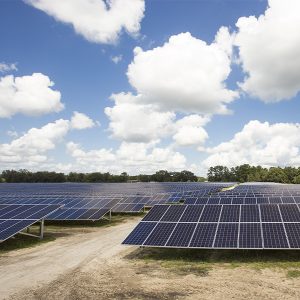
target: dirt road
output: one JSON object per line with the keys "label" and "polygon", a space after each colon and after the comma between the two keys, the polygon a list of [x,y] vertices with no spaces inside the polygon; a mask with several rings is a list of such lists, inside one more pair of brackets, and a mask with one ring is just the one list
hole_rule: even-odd
{"label": "dirt road", "polygon": [[121,242],[137,223],[138,219],[132,219],[125,223],[115,226],[103,228],[89,228],[87,233],[75,233],[69,236],[58,238],[56,241],[47,243],[36,247],[11,252],[6,255],[0,257],[0,299],[4,299],[13,294],[26,288],[39,287],[54,280],[59,276],[77,268],[84,267],[87,263],[96,258],[102,261],[108,260],[126,249]]}
{"label": "dirt road", "polygon": [[34,248],[10,252],[7,256],[0,258],[0,298],[19,299],[60,299],[76,300],[83,299],[149,299],[153,300],[172,299],[300,299],[300,278],[287,278],[285,270],[264,269],[259,270],[243,267],[231,268],[233,267],[216,266],[209,270],[208,274],[199,275],[189,270],[183,273],[174,268],[167,267],[160,261],[145,260],[138,258],[138,254],[143,252],[135,247],[123,247],[120,243],[136,224],[139,219],[131,219],[123,223],[115,226],[103,228],[94,228],[83,234],[76,234],[60,238],[55,241]]}

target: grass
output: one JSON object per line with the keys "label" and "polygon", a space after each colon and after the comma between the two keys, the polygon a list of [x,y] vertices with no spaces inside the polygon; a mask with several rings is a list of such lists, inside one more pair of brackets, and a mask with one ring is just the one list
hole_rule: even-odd
{"label": "grass", "polygon": [[300,270],[288,270],[287,275],[288,278],[296,278],[300,277]]}
{"label": "grass", "polygon": [[200,273],[207,274],[209,270],[215,267],[236,268],[241,267],[252,268],[257,270],[261,270],[267,268],[288,270],[287,276],[288,278],[300,276],[300,255],[299,251],[287,250],[289,251],[275,250],[209,250],[187,249],[176,249],[154,248],[142,248],[135,251],[126,258],[133,259],[142,260],[148,263],[151,262],[157,262],[163,267],[174,269],[183,270],[195,274],[198,268]]}

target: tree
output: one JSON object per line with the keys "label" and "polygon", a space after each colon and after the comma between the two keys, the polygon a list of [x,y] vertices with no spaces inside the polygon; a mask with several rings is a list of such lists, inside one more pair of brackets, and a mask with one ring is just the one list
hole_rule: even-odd
{"label": "tree", "polygon": [[266,181],[271,182],[284,183],[288,183],[288,177],[285,173],[284,170],[278,167],[271,167],[267,175]]}
{"label": "tree", "polygon": [[208,181],[216,181],[220,182],[224,181],[226,182],[230,181],[234,181],[234,177],[233,175],[226,166],[216,166],[214,167],[210,167],[208,171]]}

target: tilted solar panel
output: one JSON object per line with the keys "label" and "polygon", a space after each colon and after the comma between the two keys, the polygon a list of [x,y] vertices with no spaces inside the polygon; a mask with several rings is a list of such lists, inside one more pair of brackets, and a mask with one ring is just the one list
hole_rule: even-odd
{"label": "tilted solar panel", "polygon": [[[218,205],[205,204],[207,205],[161,205],[155,206],[144,218],[129,236],[123,243],[154,247],[200,248],[214,248],[226,249],[230,248],[243,249],[300,249],[300,208],[294,204],[250,204],[234,205],[230,204]],[[139,229],[144,228],[149,229],[147,232]],[[142,225],[145,224],[152,224],[150,230],[150,225]],[[138,235],[142,231],[143,236]]]}

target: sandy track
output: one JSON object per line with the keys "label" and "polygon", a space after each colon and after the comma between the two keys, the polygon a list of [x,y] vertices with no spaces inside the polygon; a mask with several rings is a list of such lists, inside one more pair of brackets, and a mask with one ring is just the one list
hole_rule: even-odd
{"label": "sandy track", "polygon": [[138,219],[132,219],[124,223],[110,227],[91,228],[88,233],[73,234],[39,246],[31,248],[13,251],[6,255],[0,256],[0,299],[3,299],[26,288],[35,288],[48,283],[55,279],[59,276],[85,265],[96,257],[97,259],[106,260],[112,257],[126,248],[120,244],[121,242],[137,223]]}
{"label": "sandy track", "polygon": [[260,271],[245,267],[233,268],[217,266],[210,270],[208,276],[201,277],[189,272],[182,274],[173,269],[163,267],[160,261],[146,261],[139,259],[137,254],[143,250],[137,250],[137,247],[127,247],[119,244],[135,225],[138,219],[131,219],[119,225],[106,228],[95,228],[93,232],[62,238],[35,248],[13,252],[0,260],[0,291],[2,298],[12,295],[8,298],[17,300],[24,299],[66,300],[97,299],[147,299],[151,300],[174,299],[300,299],[300,282],[298,278],[288,279],[284,270],[275,270],[265,269]]}

